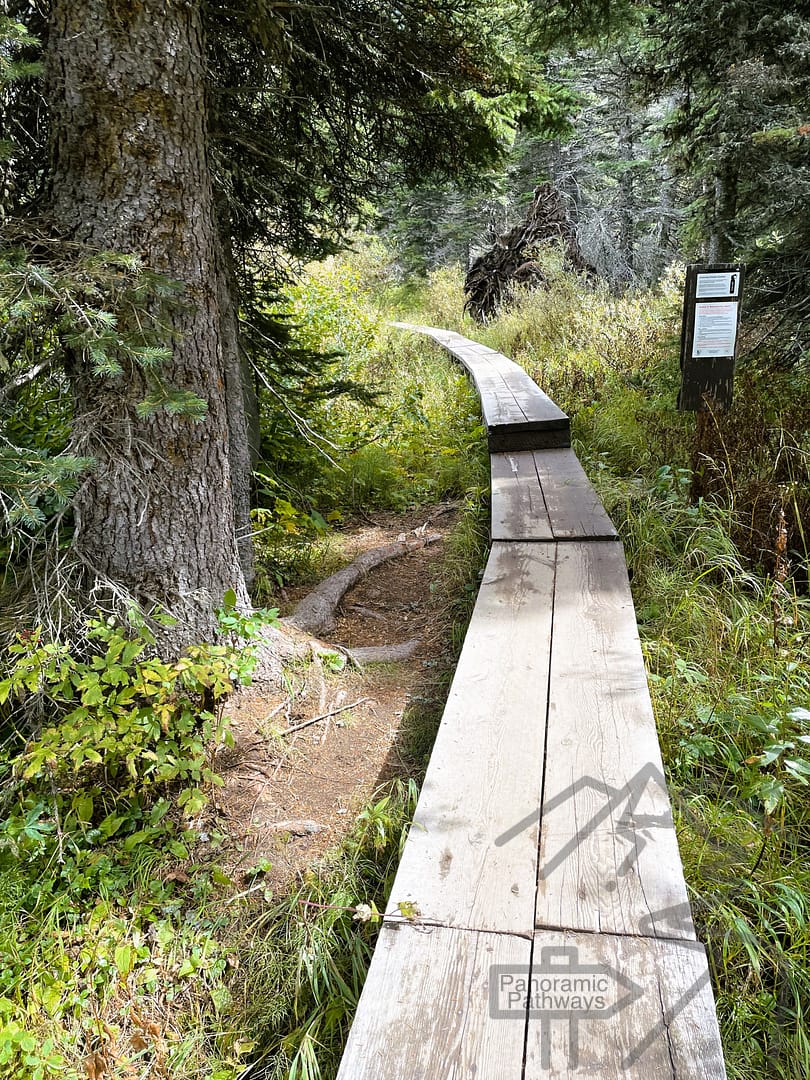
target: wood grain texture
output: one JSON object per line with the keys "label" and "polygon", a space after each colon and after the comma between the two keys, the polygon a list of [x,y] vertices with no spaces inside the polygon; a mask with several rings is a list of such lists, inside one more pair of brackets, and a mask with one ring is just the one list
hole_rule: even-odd
{"label": "wood grain texture", "polygon": [[[554,573],[554,545],[495,543],[491,553],[440,727],[414,819],[391,893],[388,912],[393,915],[401,901],[416,902],[424,920],[450,926],[529,933],[534,929],[539,809],[541,797]],[[532,819],[508,845],[495,842],[507,830],[528,817]]]}
{"label": "wood grain texture", "polygon": [[553,533],[531,452],[497,453],[491,455],[491,538],[496,541],[532,540],[553,541]]}
{"label": "wood grain texture", "polygon": [[573,450],[567,449],[556,449],[534,453],[534,462],[539,482],[542,488],[555,539],[567,539],[583,537],[617,539],[617,533],[598,496],[587,477]]}
{"label": "wood grain texture", "polygon": [[555,603],[542,824],[542,853],[537,915],[539,925],[659,936],[694,937],[644,666],[622,548],[617,542],[595,542],[558,544]]}
{"label": "wood grain texture", "polygon": [[[629,937],[542,931],[536,935],[533,959],[534,992],[528,1030],[525,1080],[723,1080],[726,1076],[705,952],[700,942],[675,942]],[[579,969],[581,999],[599,979],[607,1008],[591,1007],[588,1015],[572,1021],[571,1005],[584,1004],[565,999],[561,989],[565,971]],[[564,1003],[563,1016],[549,1017],[548,1010]]]}
{"label": "wood grain texture", "polygon": [[616,539],[616,532],[599,499],[572,450],[568,449],[553,449],[542,451],[516,451],[491,455],[492,491],[492,537],[499,540],[598,539]]}
{"label": "wood grain texture", "polygon": [[648,935],[663,938],[694,939],[695,933],[683,879],[676,835],[666,812],[646,818],[657,822],[654,826],[640,825],[625,814],[626,798],[608,819],[597,825],[587,822],[578,827],[560,822],[561,812],[548,816],[541,827],[536,917],[537,927],[574,928],[585,931]]}
{"label": "wood grain texture", "polygon": [[512,1018],[496,1019],[490,1016],[489,1000],[490,971],[494,964],[526,969],[530,961],[531,941],[525,938],[433,927],[413,927],[406,924],[382,929],[341,1064],[337,1080],[474,1080],[520,1080],[525,1040],[524,1010],[517,1010]]}

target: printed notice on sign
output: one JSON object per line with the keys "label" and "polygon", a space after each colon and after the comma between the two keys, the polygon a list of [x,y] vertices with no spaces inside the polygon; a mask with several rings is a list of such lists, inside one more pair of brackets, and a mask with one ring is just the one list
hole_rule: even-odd
{"label": "printed notice on sign", "polygon": [[692,358],[733,357],[735,352],[738,315],[738,304],[734,302],[697,304],[695,308],[694,334],[692,353]]}
{"label": "printed notice on sign", "polygon": [[739,296],[740,272],[713,272],[711,273],[697,273],[695,295],[696,299],[731,296]]}

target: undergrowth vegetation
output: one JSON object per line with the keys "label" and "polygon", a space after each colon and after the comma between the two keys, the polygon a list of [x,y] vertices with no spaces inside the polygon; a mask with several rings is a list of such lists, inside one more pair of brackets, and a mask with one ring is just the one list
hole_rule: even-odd
{"label": "undergrowth vegetation", "polygon": [[484,492],[488,481],[487,460],[477,400],[459,368],[429,345],[390,327],[379,302],[386,294],[375,280],[372,259],[363,260],[363,273],[348,261],[332,258],[315,266],[287,295],[287,312],[304,348],[332,356],[331,377],[337,385],[363,385],[367,395],[337,394],[314,399],[297,417],[277,410],[263,413],[263,461],[259,473],[261,509],[254,511],[262,596],[271,596],[278,586],[295,581],[309,581],[335,567],[337,557],[329,529],[356,511],[397,510],[448,499],[463,499],[471,491]]}
{"label": "undergrowth vegetation", "polygon": [[0,665],[0,1076],[9,1080],[141,1078],[233,1080],[245,1070],[267,1079],[333,1075],[363,979],[383,906],[446,692],[452,651],[460,645],[486,543],[486,454],[475,397],[458,371],[386,327],[352,268],[336,263],[318,267],[288,298],[304,347],[333,352],[333,378],[371,391],[350,396],[316,394],[293,415],[283,409],[263,417],[266,456],[259,471],[261,509],[255,512],[259,599],[273,597],[281,584],[317,579],[342,562],[339,527],[350,516],[453,500],[460,522],[448,538],[440,589],[446,599],[448,654],[436,660],[403,718],[399,750],[404,770],[361,810],[345,841],[276,896],[266,884],[267,861],[233,871],[233,841],[215,808],[220,755],[230,744],[227,696],[249,680],[254,661],[251,643],[274,613],[242,616],[230,594],[219,614],[224,644],[195,646],[174,662],[156,657],[151,627],[165,617],[131,610],[126,624],[103,613],[88,616],[69,641],[20,619]]}
{"label": "undergrowth vegetation", "polygon": [[[107,618],[92,619],[82,645],[44,640],[39,630],[21,632],[9,649],[0,685],[0,816],[0,1062],[3,1077],[39,1080],[51,1075],[100,1075],[123,1062],[151,1062],[177,1069],[175,1042],[181,1044],[177,1003],[197,997],[202,987],[216,1009],[224,1001],[221,979],[227,967],[226,947],[213,933],[217,923],[205,903],[218,878],[215,859],[202,851],[217,844],[202,830],[212,791],[220,781],[214,765],[216,750],[230,739],[223,703],[235,686],[249,681],[255,654],[249,643],[274,613],[241,616],[229,601],[218,614],[223,631],[234,636],[231,644],[196,646],[171,663],[149,653],[155,637],[135,610],[126,628]],[[200,860],[189,896],[177,885],[191,878],[170,866]]]}
{"label": "undergrowth vegetation", "polygon": [[[396,285],[379,250],[365,249],[313,268],[285,299],[305,347],[330,353],[335,383],[362,385],[362,394],[316,394],[295,412],[265,409],[256,530],[260,599],[270,600],[284,584],[316,579],[340,564],[340,526],[352,517],[452,499],[462,510],[442,572],[452,650],[459,649],[487,542],[487,455],[477,402],[462,375],[432,346],[388,325],[393,318],[456,328],[513,356],[572,417],[576,448],[624,540],[693,910],[708,950],[731,1080],[810,1074],[804,1003],[810,998],[810,872],[808,868],[810,757],[810,617],[803,524],[810,490],[806,462],[810,407],[807,361],[772,369],[763,350],[740,364],[735,409],[696,428],[694,417],[677,413],[679,277],[673,270],[657,292],[615,296],[562,271],[553,250],[543,256],[549,288],[519,297],[511,310],[483,329],[461,316],[460,273],[445,268],[422,287]],[[271,894],[263,861],[232,879],[223,854],[227,839],[210,800],[218,782],[216,748],[228,740],[227,694],[250,675],[251,653],[240,644],[260,629],[227,604],[220,615],[233,643],[199,648],[173,664],[151,656],[147,624],[92,619],[79,645],[51,643],[33,627],[19,635],[0,672],[0,805],[0,1075],[10,1079],[162,1077],[234,1080],[245,1070],[260,1080],[327,1080],[336,1070],[446,692],[451,667],[439,662],[403,719],[400,749],[407,768],[363,809],[341,847],[303,872],[284,895]]]}

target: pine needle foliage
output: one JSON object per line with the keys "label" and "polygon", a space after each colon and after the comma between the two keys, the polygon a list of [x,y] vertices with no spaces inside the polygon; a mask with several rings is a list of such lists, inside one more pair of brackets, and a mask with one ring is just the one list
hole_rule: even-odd
{"label": "pine needle foliage", "polygon": [[[160,372],[170,355],[163,332],[163,316],[168,306],[184,302],[178,283],[146,268],[137,256],[108,253],[83,254],[66,259],[61,248],[37,237],[38,259],[32,259],[29,245],[0,249],[0,446],[0,527],[14,544],[32,536],[67,507],[83,470],[93,467],[90,459],[70,453],[68,429],[70,410],[66,370],[82,370],[92,377],[125,380],[138,369],[147,389],[137,411],[144,416],[161,409],[199,421],[205,414],[206,403],[194,393],[171,386]],[[62,421],[53,428],[48,408],[41,408],[51,394],[61,403]]]}

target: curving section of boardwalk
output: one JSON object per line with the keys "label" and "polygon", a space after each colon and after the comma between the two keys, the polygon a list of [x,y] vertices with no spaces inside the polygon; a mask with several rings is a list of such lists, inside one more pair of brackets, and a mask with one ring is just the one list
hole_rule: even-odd
{"label": "curving section of boardwalk", "polygon": [[430,337],[444,348],[465,367],[477,388],[487,430],[489,451],[528,450],[570,447],[570,419],[536,384],[521,367],[502,354],[451,331],[402,323],[394,323],[399,328],[418,332]]}
{"label": "curving section of boardwalk", "polygon": [[[567,417],[508,359],[450,332],[421,327],[402,327],[427,334],[460,359],[478,385],[490,439],[492,470],[492,548],[361,1000],[340,1069],[339,1080],[614,1080],[721,1080],[725,1074],[705,950],[696,939],[673,824],[623,554],[616,532],[568,444]],[[536,402],[537,412],[526,409],[523,433],[493,370],[518,402]],[[563,443],[534,445],[535,438],[564,437]],[[518,443],[502,449],[505,436]]]}

